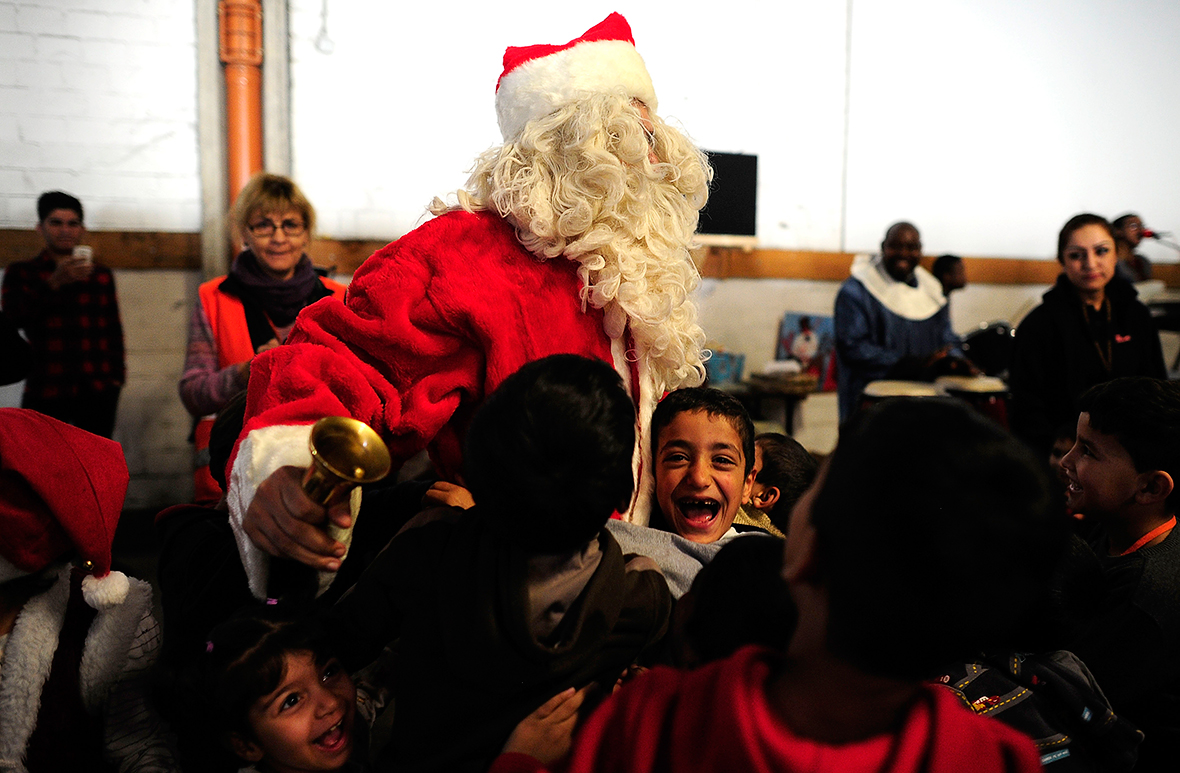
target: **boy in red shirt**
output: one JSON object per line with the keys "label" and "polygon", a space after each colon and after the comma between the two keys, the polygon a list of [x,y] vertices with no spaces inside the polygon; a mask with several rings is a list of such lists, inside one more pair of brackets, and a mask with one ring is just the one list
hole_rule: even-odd
{"label": "boy in red shirt", "polygon": [[[1042,766],[1031,741],[1008,727],[965,710],[951,692],[922,682],[931,669],[979,649],[1004,646],[1043,588],[1060,549],[1064,525],[1054,489],[1038,460],[1008,433],[959,404],[947,401],[898,399],[857,415],[844,429],[839,446],[794,510],[786,545],[783,574],[799,612],[797,629],[785,653],[749,648],[690,673],[657,668],[626,687],[594,713],[574,741],[569,771],[931,771],[1040,771]],[[556,756],[535,744],[548,730],[524,725],[507,744],[506,752],[493,766],[494,773],[543,770],[542,758]]]}

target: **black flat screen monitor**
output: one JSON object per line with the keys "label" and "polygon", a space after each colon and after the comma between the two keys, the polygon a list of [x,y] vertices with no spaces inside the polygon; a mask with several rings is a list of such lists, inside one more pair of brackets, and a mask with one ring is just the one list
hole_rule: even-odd
{"label": "black flat screen monitor", "polygon": [[705,151],[714,172],[708,203],[701,212],[698,233],[714,235],[756,236],[757,155]]}

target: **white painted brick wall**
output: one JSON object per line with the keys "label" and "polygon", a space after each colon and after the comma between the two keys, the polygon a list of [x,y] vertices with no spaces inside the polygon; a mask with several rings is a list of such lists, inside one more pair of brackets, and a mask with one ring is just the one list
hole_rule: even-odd
{"label": "white painted brick wall", "polygon": [[189,316],[196,298],[198,271],[135,271],[125,270],[114,272],[126,342],[128,375],[121,397],[114,439],[122,443],[131,478],[125,507],[131,509],[152,509],[190,500],[192,491],[192,446],[186,441],[192,425],[189,415],[179,400],[177,385],[183,366]]}
{"label": "white painted brick wall", "polygon": [[200,196],[197,142],[195,0],[0,0],[0,227],[31,227],[35,222],[35,200],[42,191],[57,188],[77,195],[85,204],[87,225],[96,229],[195,231],[200,229]]}

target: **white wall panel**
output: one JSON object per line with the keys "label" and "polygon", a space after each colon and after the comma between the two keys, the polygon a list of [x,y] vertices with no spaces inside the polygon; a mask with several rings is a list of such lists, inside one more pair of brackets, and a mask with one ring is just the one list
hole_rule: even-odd
{"label": "white wall panel", "polygon": [[58,187],[82,199],[88,227],[99,229],[196,231],[200,222],[196,132],[196,94],[194,0],[18,0],[0,3],[0,228],[30,228],[36,223],[35,200],[41,192]]}
{"label": "white wall panel", "polygon": [[[760,155],[758,233],[765,247],[874,250],[889,222],[906,217],[919,224],[929,252],[1050,258],[1060,223],[1075,212],[1090,209],[1112,216],[1134,208],[1156,229],[1180,227],[1180,156],[1171,135],[1180,118],[1180,4],[1167,0],[1114,3],[1103,0],[869,0],[765,3],[737,0],[695,15],[668,12],[667,3],[636,1],[618,8],[628,17],[659,93],[661,114],[680,123],[703,148]],[[322,28],[324,0],[292,0],[294,170],[324,214],[324,232],[343,237],[398,236],[418,223],[430,198],[459,186],[476,153],[499,141],[494,119],[493,90],[504,46],[563,41],[599,21],[604,12],[538,2],[419,4],[364,4],[327,0],[327,34],[331,52],[315,47]],[[1173,252],[1149,244],[1151,257],[1173,259]]]}
{"label": "white wall panel", "polygon": [[853,13],[847,250],[875,249],[888,222],[911,218],[921,229],[926,252],[1052,258],[1060,226],[1074,213],[1092,211],[1112,217],[1133,208],[1154,227],[1173,231],[1180,222],[1180,157],[1174,137],[1180,114],[1180,5],[1170,0],[1117,3],[1104,0],[955,0],[856,0]]}
{"label": "white wall panel", "polygon": [[[564,42],[600,21],[608,11],[538,2],[419,4],[357,4],[329,0],[327,27],[331,54],[316,48],[324,5],[318,0],[292,0],[293,167],[321,213],[324,233],[344,237],[398,236],[418,224],[430,199],[461,186],[476,155],[500,141],[494,113],[494,90],[505,46]],[[844,91],[845,3],[760,3],[738,0],[704,14],[669,13],[667,3],[637,1],[618,7],[627,17],[655,83],[662,116],[684,128],[697,143],[709,150],[760,153],[761,201],[758,223],[765,242],[789,246],[833,244],[838,234]]]}

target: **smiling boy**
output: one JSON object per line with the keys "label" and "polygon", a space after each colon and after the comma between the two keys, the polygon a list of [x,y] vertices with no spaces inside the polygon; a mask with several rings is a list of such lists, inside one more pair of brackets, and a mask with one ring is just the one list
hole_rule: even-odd
{"label": "smiling boy", "polygon": [[1171,470],[1176,470],[1174,445],[1180,437],[1172,433],[1180,416],[1180,385],[1145,377],[1127,377],[1092,388],[1082,398],[1075,444],[1060,462],[1067,478],[1067,500],[1071,509],[1101,523],[1106,544],[1098,546],[1103,554],[1122,557],[1165,542],[1175,522],[1176,491]]}
{"label": "smiling boy", "polygon": [[1098,556],[1105,582],[1104,594],[1093,600],[1097,611],[1087,619],[1075,620],[1076,630],[1067,646],[1087,663],[1116,711],[1141,728],[1147,737],[1140,749],[1139,770],[1180,769],[1180,624],[1180,534],[1175,531],[1178,492],[1174,482],[1180,473],[1180,384],[1146,377],[1123,377],[1091,388],[1081,397],[1076,443],[1061,462],[1068,478],[1067,497],[1069,508],[1097,522],[1100,531],[1092,546]]}
{"label": "smiling boy", "polygon": [[[952,692],[924,680],[939,664],[957,661],[962,655],[1012,641],[1054,566],[1064,530],[1054,491],[1040,461],[1007,432],[963,404],[951,400],[901,398],[861,412],[841,429],[839,443],[811,488],[797,502],[783,552],[782,577],[799,616],[788,645],[778,650],[750,647],[690,672],[657,667],[624,686],[595,712],[578,731],[567,766],[554,768],[572,773],[720,773],[724,771],[892,771],[896,773],[1033,773],[1043,769],[1031,740],[990,717],[967,711]],[[499,758],[492,773],[538,773],[546,768],[529,748]]]}
{"label": "smiling boy", "polygon": [[657,406],[652,419],[653,455],[658,510],[666,528],[693,542],[711,543],[730,535],[734,518],[742,504],[749,499],[754,482],[754,428],[745,408],[732,396],[713,388],[686,388],[671,393]]}

